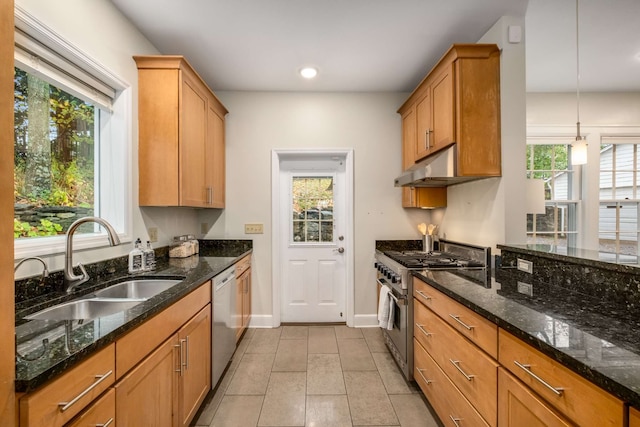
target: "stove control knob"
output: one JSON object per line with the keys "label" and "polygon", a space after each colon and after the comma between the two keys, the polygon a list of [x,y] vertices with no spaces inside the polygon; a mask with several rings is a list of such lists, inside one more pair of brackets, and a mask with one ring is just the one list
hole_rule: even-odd
{"label": "stove control knob", "polygon": [[387,279],[391,279],[391,277],[395,274],[389,269],[387,269],[386,274]]}
{"label": "stove control knob", "polygon": [[400,276],[396,274],[394,274],[391,278],[391,282],[394,283],[398,283],[400,280]]}

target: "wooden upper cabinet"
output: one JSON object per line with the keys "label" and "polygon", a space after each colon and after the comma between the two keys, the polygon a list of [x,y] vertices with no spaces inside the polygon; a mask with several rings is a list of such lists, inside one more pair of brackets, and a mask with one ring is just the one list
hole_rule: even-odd
{"label": "wooden upper cabinet", "polygon": [[225,203],[224,132],[224,117],[228,112],[183,56],[158,56],[134,56],[138,68],[139,112],[139,202],[141,206],[182,206],[223,208]]}
{"label": "wooden upper cabinet", "polygon": [[402,187],[402,204],[403,208],[423,208],[427,209],[434,208],[446,207],[447,203],[447,187],[424,187],[420,188],[414,187]]}
{"label": "wooden upper cabinet", "polygon": [[[454,44],[397,111],[403,116],[403,169],[407,170],[416,162],[423,160],[449,146],[456,144],[456,175],[461,177],[468,176],[488,177],[501,175],[500,124],[500,79],[499,70],[500,52],[497,46],[492,44]],[[414,138],[405,125],[405,117],[410,117],[414,110],[416,126]],[[406,153],[414,152],[413,161]]]}
{"label": "wooden upper cabinet", "polygon": [[416,106],[412,106],[402,114],[402,139],[403,143],[402,160],[403,170],[409,169],[415,162],[416,151],[415,146],[417,126],[416,117]]}

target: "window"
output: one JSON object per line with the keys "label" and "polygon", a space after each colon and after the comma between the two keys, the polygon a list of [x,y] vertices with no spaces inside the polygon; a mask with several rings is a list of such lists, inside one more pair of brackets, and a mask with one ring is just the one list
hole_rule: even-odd
{"label": "window", "polygon": [[543,179],[545,189],[545,214],[527,214],[527,243],[533,243],[552,244],[561,247],[576,246],[577,232],[577,205],[573,180],[573,170],[570,164],[570,146],[565,143],[559,143],[560,138],[528,138],[526,158],[527,166],[527,178]]}
{"label": "window", "polygon": [[640,208],[638,194],[638,166],[640,154],[638,147],[640,138],[611,138],[603,137],[600,146],[599,216],[599,251],[610,252],[628,255],[638,255],[638,218]]}
{"label": "window", "polygon": [[334,197],[332,176],[294,176],[291,183],[292,187],[292,243],[333,243],[334,216],[333,218]]}
{"label": "window", "polygon": [[[126,84],[16,6],[14,98],[15,127],[14,166],[15,217],[14,221],[15,257],[60,253],[64,246],[64,233],[72,222],[83,216],[99,216],[110,222],[124,239],[128,240],[129,215],[127,211],[129,171],[128,138],[130,91]],[[87,224],[78,231],[85,234],[77,237],[76,248],[87,248],[108,244],[101,229],[94,224]]]}

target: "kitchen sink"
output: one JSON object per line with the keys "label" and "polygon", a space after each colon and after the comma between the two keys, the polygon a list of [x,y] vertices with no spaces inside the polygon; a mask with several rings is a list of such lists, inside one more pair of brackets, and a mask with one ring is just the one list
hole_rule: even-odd
{"label": "kitchen sink", "polygon": [[159,279],[140,279],[136,280],[131,280],[115,284],[106,288],[95,292],[94,297],[105,298],[148,299],[164,291],[181,282],[181,280]]}
{"label": "kitchen sink", "polygon": [[45,309],[31,315],[24,317],[29,320],[52,320],[56,321],[65,320],[93,319],[110,315],[127,310],[143,302],[145,299],[125,299],[89,298],[62,303]]}

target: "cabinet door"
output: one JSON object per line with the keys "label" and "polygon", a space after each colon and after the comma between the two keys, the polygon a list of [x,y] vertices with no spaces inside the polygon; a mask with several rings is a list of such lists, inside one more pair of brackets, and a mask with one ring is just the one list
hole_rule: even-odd
{"label": "cabinet door", "polygon": [[235,316],[236,338],[236,342],[238,342],[243,331],[242,323],[243,315],[242,317],[243,303],[244,291],[243,280],[244,274],[236,277],[236,311]]}
{"label": "cabinet door", "polygon": [[402,115],[402,169],[405,171],[414,165],[416,153],[416,131],[417,127],[415,106],[413,106]]}
{"label": "cabinet door", "polygon": [[640,427],[640,411],[630,406],[629,411],[629,427]]}
{"label": "cabinet door", "polygon": [[242,322],[243,330],[247,328],[250,321],[251,313],[251,269],[248,269],[244,274],[244,283],[243,306],[242,315],[243,319]]}
{"label": "cabinet door", "polygon": [[498,376],[498,425],[502,427],[519,427],[523,426],[532,427],[568,427],[573,425],[564,419],[540,399],[527,387],[503,369],[499,367]]}
{"label": "cabinet door", "polygon": [[218,115],[214,109],[209,106],[207,116],[207,140],[205,149],[206,157],[206,202],[209,207],[220,208],[224,208],[225,204],[225,148],[224,119]]}
{"label": "cabinet door", "polygon": [[434,80],[431,86],[431,104],[432,126],[429,138],[430,145],[429,152],[432,153],[446,147],[455,141],[454,126],[454,118],[455,114],[454,105],[454,84],[452,67],[448,66]]}
{"label": "cabinet door", "polygon": [[416,103],[416,136],[414,161],[418,161],[430,154],[432,124],[431,111],[431,99],[430,88],[428,88],[422,98]]}
{"label": "cabinet door", "polygon": [[180,206],[206,207],[206,199],[207,191],[205,183],[205,171],[206,167],[205,144],[207,121],[207,96],[201,90],[197,82],[190,78],[189,73],[183,72],[181,110],[180,148]]}
{"label": "cabinet door", "polygon": [[177,335],[174,335],[153,352],[120,381],[115,387],[116,391],[116,423],[118,427],[136,427],[143,426],[166,427],[173,427],[178,425],[178,420],[175,416],[178,412],[178,376],[177,372],[179,360],[178,356]]}
{"label": "cabinet door", "polygon": [[178,332],[181,354],[180,361],[181,365],[180,374],[180,426],[188,426],[211,387],[211,305],[207,305]]}

